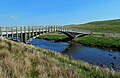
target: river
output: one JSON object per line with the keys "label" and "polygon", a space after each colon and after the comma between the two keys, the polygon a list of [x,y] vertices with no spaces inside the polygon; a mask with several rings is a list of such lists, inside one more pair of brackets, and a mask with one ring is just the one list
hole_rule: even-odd
{"label": "river", "polygon": [[90,64],[99,66],[104,67],[112,68],[117,71],[120,71],[120,52],[116,51],[111,51],[97,48],[84,46],[76,43],[71,44],[63,42],[55,42],[44,40],[35,39],[30,42],[29,43],[34,45],[40,48],[43,48],[51,50],[57,52],[63,53],[75,59],[79,59],[86,62],[90,63]]}

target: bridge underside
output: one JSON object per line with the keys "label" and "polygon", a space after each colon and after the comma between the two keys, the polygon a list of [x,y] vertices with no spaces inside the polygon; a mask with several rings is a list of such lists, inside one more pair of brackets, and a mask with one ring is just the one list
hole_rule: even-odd
{"label": "bridge underside", "polygon": [[88,35],[91,35],[89,34],[81,33],[69,32],[60,32],[66,34],[68,36],[72,39],[77,38],[75,37],[80,37]]}

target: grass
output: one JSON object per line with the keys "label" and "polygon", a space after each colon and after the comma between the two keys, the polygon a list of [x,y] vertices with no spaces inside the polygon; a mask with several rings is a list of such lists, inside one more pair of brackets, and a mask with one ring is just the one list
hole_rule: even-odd
{"label": "grass", "polygon": [[45,40],[58,41],[65,41],[69,40],[69,37],[66,35],[59,33],[61,34],[57,33],[51,33],[49,34],[40,35],[38,38],[39,39]]}
{"label": "grass", "polygon": [[80,30],[87,30],[92,32],[96,32],[109,33],[120,33],[120,19],[118,19],[114,20],[100,21],[92,22],[84,24],[74,25],[67,25],[67,27],[73,29],[78,30],[82,31]]}
{"label": "grass", "polygon": [[120,39],[110,38],[97,37],[89,36],[83,36],[85,37],[81,37],[74,39],[74,42],[77,42],[85,45],[97,47],[104,48],[108,48],[106,49],[110,48],[108,49],[119,50],[120,52]]}
{"label": "grass", "polygon": [[59,53],[57,53],[44,49],[40,49],[35,47],[31,45],[27,45],[22,43],[20,43],[5,39],[6,38],[0,38],[0,78],[118,78],[120,77],[120,73],[118,72],[116,72],[107,68],[96,67],[82,61],[72,59],[72,58],[66,56]]}

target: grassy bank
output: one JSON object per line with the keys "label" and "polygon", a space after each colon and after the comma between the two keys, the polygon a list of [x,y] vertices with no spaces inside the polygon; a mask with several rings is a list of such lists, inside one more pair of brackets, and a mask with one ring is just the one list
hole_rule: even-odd
{"label": "grassy bank", "polygon": [[119,50],[120,52],[120,39],[108,38],[97,37],[89,36],[83,36],[85,37],[80,37],[73,40],[75,42],[79,43],[90,46],[97,47],[110,49],[115,50]]}
{"label": "grassy bank", "polygon": [[27,45],[22,43],[18,43],[10,40],[8,40],[4,38],[0,38],[0,78],[118,78],[120,77],[120,73],[116,72],[113,71],[106,68],[100,68],[93,66],[89,65],[89,64],[82,61],[75,60],[64,55],[62,55],[58,53],[53,52],[45,49],[40,49],[35,47],[31,45]]}

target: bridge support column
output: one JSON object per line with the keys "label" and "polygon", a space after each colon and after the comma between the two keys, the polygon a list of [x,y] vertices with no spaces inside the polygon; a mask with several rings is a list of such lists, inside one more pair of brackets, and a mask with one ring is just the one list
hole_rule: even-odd
{"label": "bridge support column", "polygon": [[20,32],[21,30],[20,37],[20,41],[23,42],[23,35],[22,30],[23,32],[22,27],[20,27]]}
{"label": "bridge support column", "polygon": [[30,40],[30,35],[31,37],[30,30],[30,26],[28,26],[28,40]]}
{"label": "bridge support column", "polygon": [[24,27],[24,33],[22,34],[23,36],[23,43],[26,43],[26,27]]}
{"label": "bridge support column", "polygon": [[26,43],[26,35],[27,34],[23,33],[23,43]]}

